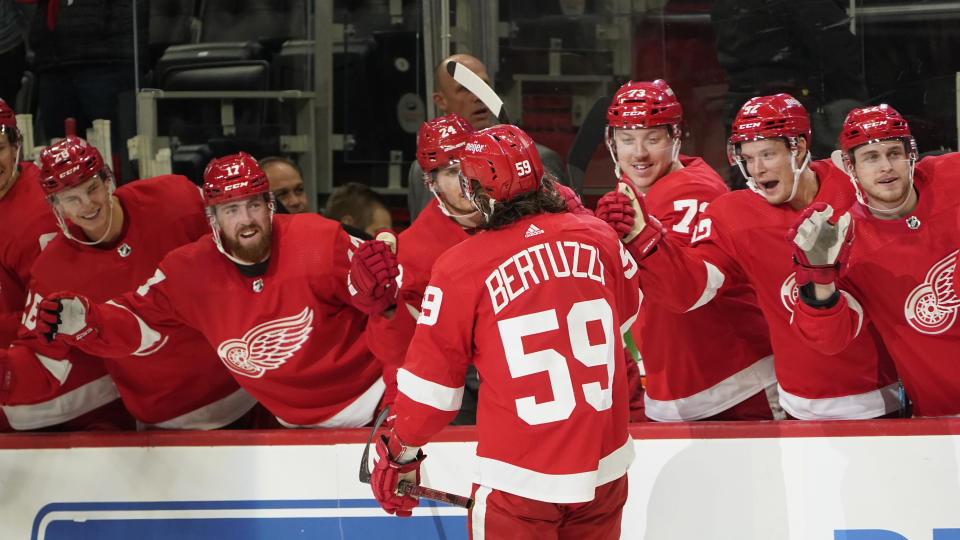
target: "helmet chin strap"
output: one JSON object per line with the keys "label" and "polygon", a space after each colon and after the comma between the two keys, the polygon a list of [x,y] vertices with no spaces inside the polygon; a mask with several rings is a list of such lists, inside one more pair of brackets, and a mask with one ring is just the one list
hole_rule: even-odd
{"label": "helmet chin strap", "polygon": [[453,219],[462,219],[471,218],[477,215],[479,208],[469,213],[455,213],[448,209],[443,199],[439,193],[432,189],[431,190],[434,196],[437,199],[439,208],[444,215]]}
{"label": "helmet chin strap", "polygon": [[854,183],[856,196],[859,202],[865,206],[873,213],[888,215],[893,215],[897,213],[907,204],[910,199],[910,193],[914,185],[914,178],[915,160],[911,158],[907,161],[911,162],[908,169],[908,188],[902,202],[894,208],[888,209],[875,207],[867,203],[867,199],[864,195],[864,193],[855,176],[851,175],[851,179]]}
{"label": "helmet chin strap", "polygon": [[[797,192],[799,183],[799,177],[809,165],[811,161],[811,156],[809,151],[806,152],[803,161],[799,167],[795,166],[797,154],[797,149],[791,150],[791,168],[793,172],[793,184],[790,195],[783,203],[787,203],[793,200]],[[746,180],[748,188],[766,199],[766,196],[757,184],[754,178],[748,174],[744,165],[742,159],[737,159],[736,164]]]}
{"label": "helmet chin strap", "polygon": [[[212,233],[213,240],[219,252],[233,262],[243,266],[248,266],[256,264],[258,262],[251,262],[242,260],[231,254],[226,251],[223,246],[220,233],[221,231],[215,217],[213,209],[208,207],[208,218],[213,234]],[[271,191],[269,203],[270,214],[269,218],[272,230],[275,208],[274,197]]]}
{"label": "helmet chin strap", "polygon": [[107,226],[103,234],[100,238],[94,241],[86,241],[78,239],[71,234],[63,216],[61,211],[54,205],[53,207],[55,216],[58,222],[59,227],[63,233],[67,238],[80,244],[90,246],[97,245],[104,241],[109,234],[112,226],[114,211],[114,199],[113,194],[114,192],[113,181],[108,181],[108,187],[109,213]]}
{"label": "helmet chin strap", "polygon": [[793,150],[791,153],[791,167],[794,173],[793,180],[793,184],[790,196],[783,203],[788,203],[792,201],[797,192],[799,183],[799,177],[809,165],[811,161],[810,151],[807,151],[803,160],[799,167],[795,166],[797,151]]}

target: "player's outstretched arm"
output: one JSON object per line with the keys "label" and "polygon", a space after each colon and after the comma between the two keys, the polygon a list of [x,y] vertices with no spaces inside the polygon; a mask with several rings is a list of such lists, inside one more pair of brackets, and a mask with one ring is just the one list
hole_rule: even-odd
{"label": "player's outstretched arm", "polygon": [[[637,195],[628,184],[621,182],[616,192],[606,193],[598,203],[596,216],[612,227],[638,264],[640,287],[644,295],[677,313],[683,313],[698,308],[712,300],[727,281],[727,265],[717,266],[700,255],[708,250],[699,246],[695,249],[680,245],[666,237],[662,226],[658,220],[647,212],[642,195]],[[712,260],[729,260],[719,248],[708,241]],[[711,238],[708,231],[702,238]]]}
{"label": "player's outstretched arm", "polygon": [[36,332],[48,342],[56,339],[72,346],[92,334],[99,331],[99,322],[96,315],[91,308],[91,302],[85,296],[67,292],[55,292],[45,297],[38,305]]}
{"label": "player's outstretched arm", "polygon": [[573,189],[558,182],[554,184],[557,192],[563,199],[567,207],[567,211],[573,214],[579,214],[594,215],[594,213],[583,205],[582,201]]}
{"label": "player's outstretched arm", "polygon": [[396,236],[390,231],[379,231],[376,239],[364,242],[357,248],[351,260],[348,280],[351,304],[363,313],[372,316],[390,316],[397,302],[397,295],[400,285],[397,279],[400,274],[399,266],[396,255]]}
{"label": "player's outstretched arm", "polygon": [[596,216],[607,223],[617,232],[621,239],[638,263],[653,251],[665,234],[662,226],[658,220],[647,212],[643,195],[637,194],[627,182],[620,182],[617,187],[617,191],[606,193],[598,202]]}
{"label": "player's outstretched arm", "polygon": [[416,485],[420,485],[420,465],[426,457],[420,448],[406,446],[394,432],[389,437],[381,435],[376,444],[377,459],[371,477],[370,484],[376,500],[387,513],[394,514],[400,517],[408,517],[412,515],[412,509],[419,505],[419,498],[398,492],[399,481],[406,481]]}
{"label": "player's outstretched arm", "polygon": [[37,321],[34,332],[42,340],[50,342],[55,340],[96,356],[112,358],[125,357],[135,353],[142,353],[163,337],[151,330],[151,339],[144,340],[142,329],[142,321],[129,309],[110,302],[103,304],[91,302],[87,297],[70,292],[56,292],[45,296],[38,304]]}
{"label": "player's outstretched arm", "polygon": [[844,349],[857,337],[865,323],[864,311],[860,303],[851,295],[838,289],[839,277],[848,263],[854,236],[854,225],[850,214],[835,215],[833,208],[825,203],[815,203],[804,210],[793,227],[787,232],[786,239],[791,244],[800,302],[797,303],[791,325],[795,333],[808,345],[827,354],[836,354]]}
{"label": "player's outstretched arm", "polygon": [[837,301],[838,294],[835,283],[839,275],[848,262],[854,236],[854,225],[849,212],[839,215],[835,215],[834,209],[826,203],[820,202],[809,206],[803,211],[795,224],[787,233],[786,238],[792,247],[797,283],[803,293],[803,288],[813,282],[813,287],[806,287],[807,294],[801,294],[801,299],[814,307],[826,307],[820,305],[832,299],[831,305]]}

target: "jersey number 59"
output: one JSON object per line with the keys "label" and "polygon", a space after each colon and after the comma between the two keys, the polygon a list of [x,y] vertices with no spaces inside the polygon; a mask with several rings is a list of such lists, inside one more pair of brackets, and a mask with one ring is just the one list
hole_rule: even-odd
{"label": "jersey number 59", "polygon": [[[577,405],[577,397],[567,359],[555,349],[546,349],[533,352],[524,351],[523,337],[560,330],[556,308],[497,321],[511,377],[516,378],[542,372],[547,372],[554,399],[538,403],[533,395],[515,399],[518,417],[531,425],[535,425],[564,420],[570,417]],[[587,404],[597,411],[609,409],[612,405],[612,390],[615,368],[615,347],[620,345],[615,333],[612,309],[605,298],[574,303],[566,315],[567,338],[574,358],[586,367],[605,366],[607,374],[606,389],[597,381],[579,384],[579,390]],[[603,343],[591,344],[586,325],[592,321],[598,321],[603,331]]]}

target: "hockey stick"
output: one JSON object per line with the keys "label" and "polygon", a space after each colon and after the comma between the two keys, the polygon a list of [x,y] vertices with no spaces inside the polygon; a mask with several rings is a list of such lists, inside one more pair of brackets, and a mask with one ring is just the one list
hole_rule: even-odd
{"label": "hockey stick", "polygon": [[[411,496],[433,500],[468,509],[472,508],[475,501],[471,498],[436,490],[415,484],[401,479],[395,492],[399,495],[407,494]],[[369,455],[370,445],[377,431],[389,413],[389,407],[386,407],[377,417],[362,456],[359,473],[359,480],[364,483],[369,484],[371,479],[371,474],[369,468]]]}
{"label": "hockey stick", "polygon": [[503,107],[503,102],[490,86],[468,68],[458,62],[452,60],[447,62],[446,67],[447,71],[453,79],[477,97],[494,116],[500,124],[508,124],[510,123],[505,110]]}

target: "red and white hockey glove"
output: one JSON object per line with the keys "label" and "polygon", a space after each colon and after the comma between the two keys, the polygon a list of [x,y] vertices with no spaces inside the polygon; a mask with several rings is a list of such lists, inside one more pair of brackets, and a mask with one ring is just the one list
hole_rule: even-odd
{"label": "red and white hockey glove", "polygon": [[621,239],[635,259],[639,260],[649,254],[665,234],[662,224],[654,217],[647,212],[643,195],[636,193],[628,182],[621,181],[617,187],[617,191],[605,194],[598,202],[596,216],[607,223],[617,232]]}
{"label": "red and white hockey glove", "polygon": [[804,209],[795,225],[787,232],[786,240],[792,244],[797,286],[803,286],[810,282],[827,285],[834,283],[848,261],[854,235],[854,224],[849,211],[835,217],[833,207],[820,201]]}
{"label": "red and white hockey glove", "polygon": [[57,339],[72,345],[94,332],[99,331],[99,325],[92,310],[90,301],[86,297],[67,292],[57,292],[46,296],[38,305],[37,323],[35,332],[45,338],[49,342]]}
{"label": "red and white hockey glove", "polygon": [[386,436],[381,435],[376,444],[377,459],[371,475],[370,485],[376,500],[385,511],[390,514],[395,514],[400,517],[411,517],[412,509],[419,505],[419,498],[404,494],[398,493],[399,482],[403,480],[420,485],[420,465],[426,457],[421,450],[417,449],[415,459],[406,463],[399,463],[394,456],[401,456],[406,448],[396,435],[392,434],[388,440]]}
{"label": "red and white hockey glove", "polygon": [[349,277],[349,289],[352,304],[359,310],[369,315],[378,315],[396,305],[399,286],[396,279],[400,275],[399,265],[394,248],[396,239],[392,232],[382,231],[377,234],[377,239],[362,243],[356,250],[351,261],[351,267]]}
{"label": "red and white hockey glove", "polygon": [[577,194],[569,187],[559,183],[555,183],[556,189],[566,203],[567,211],[573,214],[581,214],[594,215],[593,212],[586,208]]}

